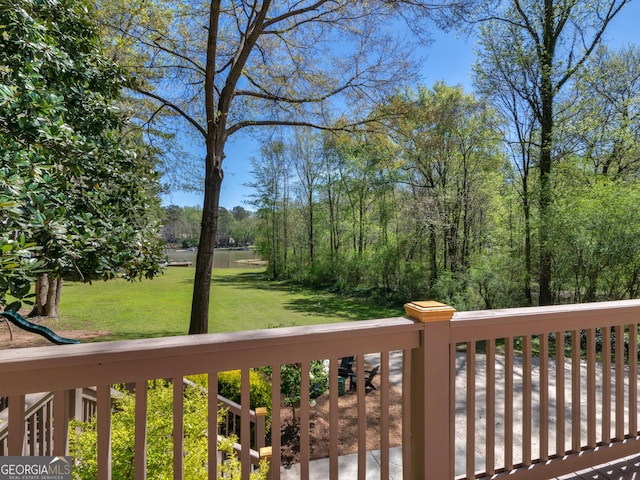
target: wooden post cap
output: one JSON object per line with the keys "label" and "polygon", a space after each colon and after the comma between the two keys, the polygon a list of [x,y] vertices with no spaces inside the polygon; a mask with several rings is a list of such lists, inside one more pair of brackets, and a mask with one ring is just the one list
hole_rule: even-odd
{"label": "wooden post cap", "polygon": [[424,323],[426,322],[450,320],[455,312],[455,309],[445,304],[433,301],[417,301],[404,304],[405,311],[408,317]]}
{"label": "wooden post cap", "polygon": [[269,447],[261,447],[259,450],[259,455],[261,459],[264,458],[271,458],[272,456],[272,446],[267,446]]}
{"label": "wooden post cap", "polygon": [[257,407],[255,410],[255,415],[258,416],[266,416],[267,414],[267,408],[265,407]]}

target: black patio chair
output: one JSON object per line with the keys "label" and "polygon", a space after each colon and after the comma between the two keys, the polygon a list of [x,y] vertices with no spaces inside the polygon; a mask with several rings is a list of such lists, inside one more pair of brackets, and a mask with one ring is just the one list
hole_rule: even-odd
{"label": "black patio chair", "polygon": [[350,388],[354,388],[352,378],[356,374],[353,370],[353,365],[355,361],[355,356],[347,356],[341,358],[340,364],[338,368],[338,376],[347,379],[348,377],[350,384]]}
{"label": "black patio chair", "polygon": [[[379,365],[369,370],[365,370],[365,381],[364,386],[366,394],[373,390],[377,390],[373,383],[373,379],[378,375],[379,369]],[[357,377],[354,373],[351,377],[350,384],[351,388],[357,388]]]}

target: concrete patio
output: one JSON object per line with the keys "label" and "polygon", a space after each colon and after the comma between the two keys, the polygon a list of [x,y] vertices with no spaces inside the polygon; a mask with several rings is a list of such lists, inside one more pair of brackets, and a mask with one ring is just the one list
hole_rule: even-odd
{"label": "concrete patio", "polygon": [[[554,480],[640,480],[640,451],[638,454],[581,471],[555,478]],[[466,466],[465,424],[456,425],[455,451],[455,476],[464,475]],[[339,456],[339,480],[349,480],[358,478],[358,454]],[[392,385],[402,389],[402,352],[391,352],[389,358],[389,380]],[[400,446],[390,449],[390,480],[402,480],[402,451]],[[380,479],[380,451],[368,451],[367,455],[366,470],[366,480]],[[329,459],[312,460],[309,467],[311,480],[325,480],[329,478]],[[301,478],[299,464],[281,468],[281,480],[295,480]],[[462,373],[456,377],[456,391],[466,390],[466,375]],[[486,381],[484,375],[476,375],[476,388],[479,395],[484,391]],[[514,405],[516,431],[522,420],[522,405]],[[477,469],[484,466],[484,452],[476,450],[475,454]],[[365,358],[368,365],[377,365],[381,362],[379,355],[367,355]],[[465,354],[460,352],[457,356],[458,369],[464,373]],[[464,395],[456,395],[456,410],[464,411]],[[522,376],[522,364],[516,360],[514,367],[514,376]],[[500,458],[499,452],[503,447],[503,440],[496,437],[496,458]],[[533,416],[533,432],[538,432],[537,410]],[[483,355],[478,355],[476,361],[478,373],[483,370],[479,367],[483,361]],[[571,382],[565,384],[567,398],[571,398]],[[482,411],[476,411],[476,420],[482,425]],[[550,392],[555,388],[555,378],[550,378]],[[498,382],[501,361],[497,359]],[[568,429],[566,438],[570,441],[570,429]],[[479,437],[477,444],[482,445],[483,439]],[[571,367],[567,363],[566,370],[570,372]],[[535,361],[534,370],[539,368]],[[514,452],[519,446],[514,445]],[[581,433],[586,436],[586,430]]]}
{"label": "concrete patio", "polygon": [[[559,477],[551,480],[640,480],[640,453],[639,455],[624,458],[620,460]],[[352,480],[358,478],[357,466],[358,462],[357,454],[353,454],[339,457],[339,480]],[[310,480],[329,480],[329,459],[321,459],[310,462]],[[402,480],[402,467],[401,448],[399,447],[390,450],[390,473],[389,480]],[[378,450],[367,453],[367,480],[380,480],[380,462]],[[299,465],[295,465],[290,468],[281,470],[281,480],[296,480],[301,479]],[[465,465],[461,465],[462,471]]]}

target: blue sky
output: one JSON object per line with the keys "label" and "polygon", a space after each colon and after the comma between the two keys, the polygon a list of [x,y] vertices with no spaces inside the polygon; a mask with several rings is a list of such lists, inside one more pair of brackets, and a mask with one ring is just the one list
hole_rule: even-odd
{"label": "blue sky", "polygon": [[[428,86],[442,80],[451,85],[462,85],[466,91],[472,91],[471,69],[474,61],[473,51],[475,42],[473,38],[461,38],[455,33],[447,33],[433,30],[434,43],[419,53],[422,58],[421,83]],[[251,210],[248,204],[252,189],[245,185],[252,181],[250,159],[259,157],[260,144],[247,134],[240,132],[227,144],[224,165],[225,176],[222,186],[220,205],[228,209],[239,205]],[[630,3],[607,29],[605,43],[616,49],[632,43],[640,45],[640,1],[636,0]],[[163,197],[163,205],[193,206],[202,207],[202,195],[194,193],[174,192]]]}

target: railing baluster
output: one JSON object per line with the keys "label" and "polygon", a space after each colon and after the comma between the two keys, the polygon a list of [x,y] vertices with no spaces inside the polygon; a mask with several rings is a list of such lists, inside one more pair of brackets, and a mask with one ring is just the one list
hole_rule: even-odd
{"label": "railing baluster", "polygon": [[53,455],[54,435],[54,427],[53,423],[54,419],[54,407],[52,399],[47,402],[46,407],[47,414],[45,417],[46,444],[44,445],[43,455]]}
{"label": "railing baluster", "polygon": [[523,356],[523,370],[522,374],[523,382],[522,413],[523,430],[522,447],[522,461],[525,466],[530,465],[532,460],[532,387],[532,339],[530,335],[525,335],[522,340]]}
{"label": "railing baluster", "polygon": [[[412,351],[407,349],[403,351],[402,382],[403,387],[402,404],[402,450],[403,470],[404,478],[413,478],[413,465],[411,453],[411,429],[413,425],[413,420],[411,412],[411,400],[413,395],[411,383],[412,373]],[[454,362],[450,368],[451,372],[455,372],[455,346],[453,354]],[[450,429],[455,428],[455,422],[450,422]],[[455,394],[451,398],[455,409]],[[455,391],[455,384],[451,388]]]}
{"label": "railing baluster", "polygon": [[[53,406],[50,400],[46,400],[35,417],[30,418],[32,421],[26,425],[27,431],[34,430],[34,438],[37,440],[34,447],[25,448],[25,451],[35,451],[34,455],[46,456],[53,441],[53,428],[52,424],[53,414]],[[41,432],[39,438],[35,436],[37,431]]]}
{"label": "railing baluster", "polygon": [[468,479],[475,478],[475,422],[476,400],[476,342],[472,341],[467,343],[466,347],[467,351],[467,376],[466,380],[467,386],[466,411],[466,474]]}
{"label": "railing baluster", "polygon": [[37,422],[42,416],[42,410],[46,410],[42,407],[41,411],[37,412],[26,420],[26,430],[28,433],[27,437],[28,441],[27,449],[29,455],[33,456],[38,455],[45,455],[45,452],[39,452],[42,448],[43,439],[44,434],[43,430],[38,430]]}
{"label": "railing baluster", "polygon": [[[242,446],[240,456],[242,467],[241,476],[242,480],[249,480],[251,467],[250,458],[250,422],[248,421],[250,412],[250,369],[246,368],[241,370],[241,407],[240,430],[240,439],[239,441]],[[301,385],[301,393],[304,388]],[[301,419],[301,426],[303,424]]]}
{"label": "railing baluster", "polygon": [[[53,430],[54,436],[53,451],[53,455],[58,456],[62,456],[66,455],[68,447],[68,429],[70,405],[70,391],[58,391],[53,393]],[[55,426],[60,426],[61,428],[55,428]]]}
{"label": "railing baluster", "polygon": [[486,342],[486,432],[485,453],[486,461],[485,469],[487,474],[492,475],[495,471],[495,379],[495,339],[488,339]]}
{"label": "railing baluster", "polygon": [[566,423],[565,414],[565,331],[557,331],[555,334],[555,352],[556,374],[556,423],[555,427],[556,441],[556,457],[561,458],[564,454],[566,450],[565,445],[565,427]]}
{"label": "railing baluster", "polygon": [[300,454],[301,480],[308,480],[310,475],[310,463],[309,444],[310,438],[309,433],[310,387],[310,362],[306,361],[301,363],[300,398]]}
{"label": "railing baluster", "polygon": [[134,434],[135,438],[134,449],[135,454],[134,459],[134,470],[135,480],[146,480],[147,426],[147,409],[148,387],[147,381],[138,381],[135,385],[135,423]]}
{"label": "railing baluster", "polygon": [[272,401],[271,424],[271,432],[272,454],[270,469],[270,476],[271,480],[280,480],[281,454],[281,410],[280,406],[281,400],[281,364],[272,365]]}
{"label": "railing baluster", "polygon": [[389,478],[389,445],[390,447],[389,435],[389,351],[382,351],[380,357],[380,446],[380,474],[382,479]]}
{"label": "railing baluster", "polygon": [[581,367],[580,331],[572,331],[571,344],[571,363],[572,367],[571,371],[572,385],[572,403],[571,407],[572,413],[571,427],[572,433],[572,443],[571,452],[579,452],[581,448],[581,392],[581,374],[580,376]]}
{"label": "railing baluster", "polygon": [[365,383],[365,370],[364,365],[365,361],[363,355],[358,355],[356,362],[356,373],[357,385],[356,389],[358,416],[358,480],[366,480],[366,414]]}
{"label": "railing baluster", "polygon": [[[23,415],[24,431],[24,436],[25,436],[23,449],[20,455],[44,456],[46,453],[40,453],[43,441],[42,437],[47,433],[41,428],[39,423],[45,413],[46,403],[39,409],[40,410],[29,417],[26,416],[26,411]],[[37,436],[37,432],[41,432],[39,437]],[[26,406],[26,397],[25,399],[25,408]]]}
{"label": "railing baluster", "polygon": [[543,461],[547,461],[549,457],[549,334],[546,332],[539,335],[539,338],[540,388],[539,403],[540,401],[539,420],[539,429],[540,439],[539,458]]}
{"label": "railing baluster", "polygon": [[19,456],[23,455],[23,449],[25,442],[25,421],[24,417],[25,407],[25,396],[23,395],[9,396],[8,429],[8,450],[10,456]]}
{"label": "railing baluster", "polygon": [[615,438],[618,442],[624,439],[624,352],[624,326],[616,326],[615,329],[615,424]]}
{"label": "railing baluster", "polygon": [[596,351],[596,343],[595,339],[596,335],[595,328],[587,329],[587,448],[595,448],[596,444]]}
{"label": "railing baluster", "polygon": [[97,440],[98,444],[97,449],[98,475],[98,480],[111,480],[111,473],[112,469],[111,460],[111,385],[97,387],[96,397],[97,401]]}
{"label": "railing baluster", "polygon": [[[329,435],[330,455],[330,479],[337,480],[338,476],[338,433],[339,427],[338,408],[338,382],[339,366],[340,362],[339,358],[332,358],[330,361],[330,379],[329,377],[330,405],[329,419],[330,429]],[[343,387],[346,387],[346,379],[345,377]]]}
{"label": "railing baluster", "polygon": [[[456,442],[456,381],[457,359],[457,351],[456,344],[451,344],[449,347],[449,430],[449,452],[451,452],[449,456],[449,472],[455,473],[456,455],[455,456],[456,448],[455,444]],[[406,393],[408,387],[407,382],[403,377],[403,403],[408,396]],[[404,440],[404,423],[403,425],[403,442]],[[405,410],[403,406],[403,418]],[[403,446],[403,453],[405,449]]]}
{"label": "railing baluster", "polygon": [[184,475],[184,380],[181,376],[172,378],[173,390],[173,432],[172,436],[173,440],[173,480],[182,480]]}
{"label": "railing baluster", "polygon": [[218,372],[215,368],[210,367],[207,373],[207,382],[208,386],[207,391],[207,407],[208,419],[207,424],[208,432],[208,480],[217,480],[218,453],[217,442],[219,432],[218,417]]}
{"label": "railing baluster", "polygon": [[603,444],[607,445],[611,443],[611,396],[612,392],[611,375],[611,330],[609,326],[602,329],[602,440]]}
{"label": "railing baluster", "polygon": [[265,437],[266,439],[266,427],[267,407],[256,407],[255,414],[255,448],[258,452],[266,446]]}
{"label": "railing baluster", "polygon": [[628,361],[629,367],[629,428],[628,432],[630,436],[634,437],[638,435],[637,420],[637,409],[638,395],[637,388],[638,384],[637,380],[638,374],[638,324],[631,324],[629,327],[629,357]]}
{"label": "railing baluster", "polygon": [[514,371],[514,337],[509,337],[504,339],[505,343],[505,415],[504,430],[505,440],[504,444],[505,468],[510,471],[513,467],[513,426],[514,383],[514,379],[513,375]]}

